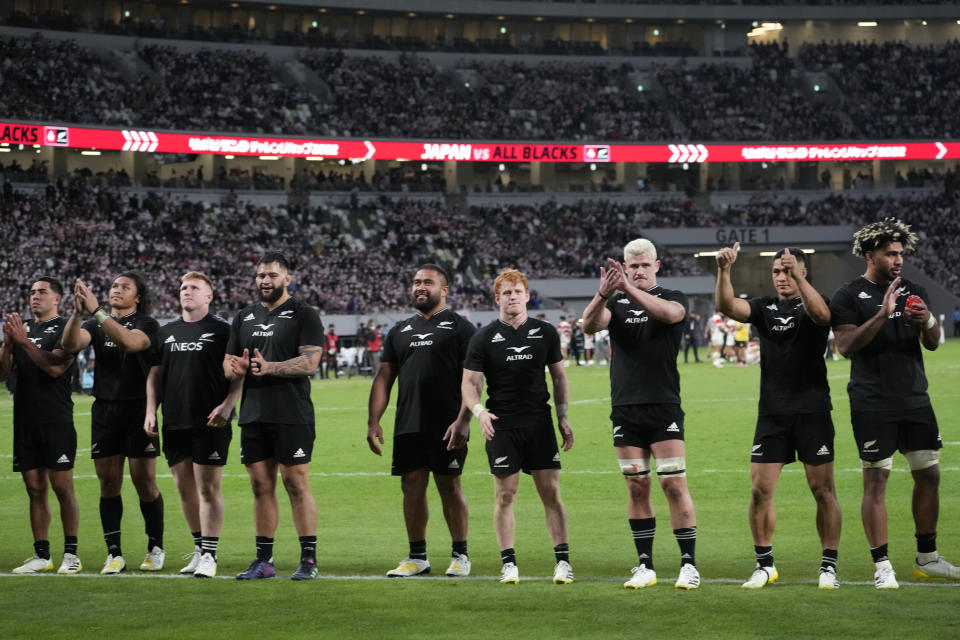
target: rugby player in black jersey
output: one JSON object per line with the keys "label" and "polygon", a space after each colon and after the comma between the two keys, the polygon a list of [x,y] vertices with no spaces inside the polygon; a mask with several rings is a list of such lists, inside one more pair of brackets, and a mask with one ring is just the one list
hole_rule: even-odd
{"label": "rugby player in black jersey", "polygon": [[409,554],[397,567],[387,572],[389,577],[404,577],[431,572],[426,550],[426,528],[429,516],[427,492],[431,472],[441,499],[444,515],[452,540],[452,558],[445,574],[455,578],[469,575],[471,566],[467,550],[468,508],[460,480],[467,453],[470,413],[461,401],[461,378],[468,345],[476,330],[473,324],[447,307],[448,275],[436,264],[423,264],[415,272],[410,292],[416,314],[396,324],[387,336],[369,398],[367,444],[375,454],[382,455],[383,433],[380,421],[387,407],[393,382],[399,380],[394,428],[392,474],[401,477],[404,517],[409,543]]}
{"label": "rugby player in black jersey", "polygon": [[637,239],[624,246],[624,264],[608,258],[608,267],[602,270],[599,290],[584,312],[584,331],[591,333],[608,328],[612,347],[611,384],[613,440],[620,468],[625,477],[629,495],[628,517],[639,560],[624,587],[639,589],[657,584],[652,555],[656,524],[651,499],[650,457],[655,457],[657,476],[669,506],[671,525],[681,553],[681,568],[675,587],[685,589],[699,588],[700,579],[695,560],[696,524],[695,510],[686,481],[684,434],[684,413],[681,406],[677,360],[687,309],[687,299],[683,293],[658,286],[656,278],[660,265],[654,245],[646,239]]}
{"label": "rugby player in black jersey", "polygon": [[273,559],[273,543],[279,515],[276,488],[278,469],[291,504],[294,525],[299,537],[301,552],[298,568],[291,577],[295,580],[315,579],[318,574],[316,559],[317,514],[315,501],[309,487],[309,467],[315,438],[313,405],[310,396],[310,377],[317,371],[323,352],[324,330],[317,312],[307,304],[290,296],[287,288],[292,280],[287,259],[279,252],[266,252],[256,265],[255,282],[260,300],[238,312],[233,321],[223,367],[228,380],[243,380],[243,388],[239,420],[241,428],[241,460],[247,468],[253,492],[257,556],[246,570],[236,577],[241,580],[271,578],[276,575]]}
{"label": "rugby player in black jersey", "polygon": [[879,589],[899,588],[889,556],[885,493],[895,450],[904,454],[914,481],[912,504],[917,550],[913,573],[920,578],[938,577],[960,579],[960,570],[937,554],[936,533],[939,510],[939,451],[942,445],[938,424],[929,399],[921,346],[933,352],[939,346],[940,328],[927,306],[928,295],[924,287],[901,277],[905,251],[914,249],[918,239],[908,225],[892,217],[866,225],[854,234],[853,253],[867,261],[864,274],[839,288],[830,303],[836,345],[840,353],[852,361],[848,389],[853,430],[863,470],[862,520],[875,568],[875,586]]}
{"label": "rugby player in black jersey", "polygon": [[60,504],[60,517],[64,535],[64,552],[58,574],[75,574],[83,568],[77,555],[79,511],[74,489],[73,474],[77,443],[73,420],[69,370],[74,356],[62,348],[60,342],[65,320],[58,312],[64,288],[55,278],[41,277],[31,285],[29,301],[32,318],[25,321],[16,313],[6,315],[3,326],[3,343],[0,347],[0,382],[16,371],[13,417],[14,436],[13,469],[22,475],[29,499],[29,513],[35,554],[12,572],[18,574],[46,572],[53,569],[50,551],[49,532],[51,517],[48,494],[51,487]]}
{"label": "rugby player in black jersey", "polygon": [[742,587],[756,590],[779,578],[772,551],[772,542],[776,519],[773,497],[783,467],[798,458],[803,463],[808,485],[817,503],[816,527],[821,541],[822,554],[819,575],[819,589],[839,588],[836,569],[842,516],[834,484],[834,428],[830,414],[832,407],[824,357],[830,322],[829,301],[814,289],[807,279],[807,258],[800,249],[782,249],[775,254],[772,266],[772,279],[777,295],[746,300],[735,296],[731,278],[732,267],[738,256],[739,244],[721,249],[717,256],[716,304],[720,311],[739,322],[748,322],[756,327],[760,340],[761,385],[757,423],[752,447],[750,468],[752,485],[749,518],[755,549],[756,569]]}
{"label": "rugby player in black jersey", "polygon": [[215,577],[217,567],[217,551],[223,520],[222,475],[231,439],[230,419],[242,389],[242,380],[226,381],[222,366],[231,326],[220,317],[210,314],[209,309],[213,296],[212,283],[205,274],[191,271],[182,276],[180,290],[181,318],[163,326],[158,331],[157,344],[146,387],[147,404],[143,430],[150,436],[157,436],[157,406],[162,406],[163,450],[179,493],[182,510],[193,538],[194,548],[189,564],[180,572],[202,578]]}
{"label": "rugby player in black jersey", "polygon": [[[549,369],[563,450],[567,451],[573,446],[574,438],[567,414],[569,395],[557,329],[549,323],[528,317],[526,307],[530,297],[527,278],[520,271],[505,269],[495,278],[494,293],[499,309],[499,317],[474,335],[470,342],[463,374],[462,393],[464,403],[479,420],[495,485],[494,525],[502,561],[501,583],[518,583],[519,577],[514,547],[515,533],[514,501],[518,488],[520,471],[531,474],[545,510],[547,528],[553,543],[556,563],[553,579],[558,585],[573,582],[573,572],[570,564],[566,514],[559,487],[560,456],[551,418],[544,368]],[[485,378],[487,385],[487,407],[480,402]]]}
{"label": "rugby player in black jersey", "polygon": [[[65,327],[62,342],[64,348],[76,354],[92,343],[95,354],[94,401],[91,422],[91,455],[100,484],[100,514],[108,555],[101,574],[117,574],[126,569],[121,546],[121,524],[123,508],[121,493],[125,458],[129,460],[130,476],[138,494],[147,534],[147,553],[139,568],[144,571],[160,571],[163,567],[165,556],[163,548],[163,500],[156,483],[156,460],[160,450],[159,438],[145,434],[142,428],[146,408],[145,385],[149,367],[149,352],[155,341],[158,322],[148,315],[153,297],[140,272],[128,271],[117,276],[110,287],[109,298],[110,313],[101,308],[87,285],[78,279],[74,291],[74,309]],[[83,311],[90,312],[94,316],[82,321]]]}

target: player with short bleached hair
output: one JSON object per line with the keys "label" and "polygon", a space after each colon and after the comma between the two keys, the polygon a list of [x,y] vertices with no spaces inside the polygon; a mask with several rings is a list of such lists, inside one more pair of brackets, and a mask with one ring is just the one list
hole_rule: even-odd
{"label": "player with short bleached hair", "polygon": [[852,425],[863,470],[862,521],[875,568],[875,586],[879,589],[895,589],[899,587],[888,553],[887,512],[884,498],[894,452],[899,450],[905,457],[914,481],[912,504],[917,550],[913,572],[918,578],[960,578],[960,570],[937,554],[936,533],[939,510],[940,452],[942,441],[928,393],[921,347],[933,352],[939,345],[940,327],[927,306],[928,294],[923,286],[901,277],[905,252],[915,248],[918,238],[909,226],[894,217],[868,224],[854,234],[853,253],[866,261],[865,274],[839,288],[830,304],[836,344],[840,353],[852,361],[848,387]]}
{"label": "player with short bleached hair", "polygon": [[681,407],[679,374],[677,360],[688,305],[686,296],[680,291],[667,290],[657,284],[656,276],[660,266],[655,246],[643,238],[630,241],[624,248],[624,264],[608,258],[608,268],[602,269],[599,289],[584,312],[584,331],[591,332],[608,329],[613,350],[611,367],[612,435],[618,461],[628,488],[628,518],[638,556],[638,563],[624,587],[640,589],[657,583],[653,562],[653,541],[656,525],[651,499],[651,456],[656,460],[655,469],[669,506],[671,525],[681,553],[680,573],[674,586],[683,589],[697,589],[701,581],[695,560],[696,524],[695,508],[687,486],[684,439],[684,413]]}

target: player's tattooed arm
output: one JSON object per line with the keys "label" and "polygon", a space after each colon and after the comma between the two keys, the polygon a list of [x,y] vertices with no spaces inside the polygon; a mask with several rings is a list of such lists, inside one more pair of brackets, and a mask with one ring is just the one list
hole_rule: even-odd
{"label": "player's tattooed arm", "polygon": [[250,360],[250,370],[254,376],[262,376],[269,375],[279,377],[288,377],[293,378],[313,375],[318,369],[322,354],[322,347],[311,345],[299,346],[299,356],[285,361],[275,362],[266,361],[258,349],[254,349],[254,353]]}

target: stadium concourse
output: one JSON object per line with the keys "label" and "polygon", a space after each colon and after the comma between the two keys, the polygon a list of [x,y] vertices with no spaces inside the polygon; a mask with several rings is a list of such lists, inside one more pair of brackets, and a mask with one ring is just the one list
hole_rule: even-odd
{"label": "stadium concourse", "polygon": [[[619,255],[618,242],[644,228],[860,224],[896,214],[924,235],[914,263],[953,294],[960,294],[960,250],[954,241],[960,234],[960,217],[953,191],[943,187],[917,195],[856,198],[834,193],[804,204],[788,197],[759,193],[747,204],[704,210],[685,196],[635,203],[584,199],[568,205],[555,203],[472,206],[468,209],[450,208],[443,199],[410,199],[382,196],[353,208],[349,201],[308,205],[266,206],[241,203],[210,205],[175,196],[150,194],[141,199],[117,188],[88,186],[86,178],[76,178],[37,195],[7,189],[0,203],[4,276],[0,309],[5,313],[28,307],[24,285],[43,272],[70,282],[76,277],[92,279],[94,291],[106,291],[109,275],[133,266],[142,269],[159,295],[157,316],[176,315],[179,275],[193,268],[210,274],[216,284],[217,311],[228,316],[248,302],[250,293],[249,269],[266,247],[281,249],[298,260],[294,293],[327,314],[405,310],[409,305],[405,288],[395,277],[411,264],[434,260],[450,265],[455,276],[450,298],[458,309],[489,309],[493,304],[489,284],[503,265],[513,265],[535,278],[596,277],[606,258]],[[663,252],[661,277],[704,275],[692,256]],[[129,238],[135,242],[136,256],[132,265]],[[30,262],[13,258],[29,251]]]}
{"label": "stadium concourse", "polygon": [[[72,40],[54,40],[38,36],[0,38],[0,57],[5,70],[0,81],[0,112],[8,118],[205,131],[238,131],[338,137],[371,136],[417,138],[607,141],[706,140],[819,140],[897,138],[951,138],[960,135],[954,115],[960,106],[957,73],[960,42],[911,48],[902,44],[802,44],[796,57],[789,56],[787,44],[750,44],[736,57],[681,59],[636,58],[636,65],[560,60],[531,64],[524,60],[488,62],[465,57],[443,66],[423,56],[404,53],[395,61],[374,55],[349,55],[337,50],[297,49],[293,57],[311,74],[310,83],[294,83],[277,60],[262,52],[215,49],[186,52],[172,45],[138,44],[131,57],[92,49]],[[810,71],[827,73],[841,92],[829,101],[803,86],[803,76]],[[637,91],[639,74],[650,78],[649,90]],[[121,57],[129,63],[123,70],[115,61]]]}

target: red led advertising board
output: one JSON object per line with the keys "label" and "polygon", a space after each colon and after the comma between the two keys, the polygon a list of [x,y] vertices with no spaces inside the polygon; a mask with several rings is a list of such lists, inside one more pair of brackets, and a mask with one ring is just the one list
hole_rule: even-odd
{"label": "red led advertising board", "polygon": [[426,161],[470,161],[507,163],[528,162],[604,163],[609,162],[656,163],[750,162],[865,160],[920,160],[960,158],[960,141],[889,142],[705,144],[687,143],[653,144],[573,144],[424,141],[345,140],[269,137],[239,135],[94,128],[22,123],[0,123],[0,143],[160,153],[189,153],[246,156],[314,157],[333,158]]}

